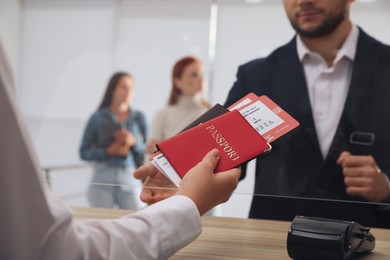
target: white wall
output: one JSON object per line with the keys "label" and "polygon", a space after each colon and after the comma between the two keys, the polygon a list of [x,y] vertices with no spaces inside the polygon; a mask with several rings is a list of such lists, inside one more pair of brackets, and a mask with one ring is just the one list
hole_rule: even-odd
{"label": "white wall", "polygon": [[78,162],[78,147],[85,117],[96,108],[113,67],[113,30],[115,23],[115,1],[27,1],[23,9],[21,49],[21,56],[20,91],[19,100],[37,149],[39,158],[44,166],[70,164]]}
{"label": "white wall", "polygon": [[0,0],[0,41],[3,46],[5,53],[6,51],[8,61],[12,70],[13,78],[16,84],[17,83],[19,68],[19,37],[20,29],[19,31],[20,17],[20,5],[19,1],[13,0]]}
{"label": "white wall", "polygon": [[[96,109],[108,80],[113,71],[124,70],[131,72],[136,78],[136,94],[134,102],[135,107],[144,111],[150,121],[157,109],[165,105],[170,87],[170,71],[174,62],[183,55],[192,54],[201,58],[213,74],[209,84],[211,89],[209,99],[213,103],[223,103],[235,79],[236,70],[239,65],[252,59],[264,56],[276,47],[289,41],[294,33],[287,20],[282,5],[282,1],[266,0],[258,4],[249,4],[242,0],[218,0],[216,47],[215,63],[209,63],[210,56],[209,50],[211,42],[209,38],[211,0],[91,0],[87,1],[67,0],[26,0],[22,8],[20,20],[14,14],[11,28],[18,28],[18,20],[21,21],[20,49],[14,47],[18,41],[13,31],[1,25],[3,20],[4,7],[13,9],[16,5],[10,4],[12,0],[0,0],[0,36],[5,36],[10,56],[15,57],[20,56],[22,62],[17,66],[18,57],[13,59],[15,72],[19,75],[19,99],[41,162],[45,166],[79,164],[78,147],[85,122],[89,115]],[[385,42],[390,43],[390,36],[387,26],[390,22],[390,0],[379,0],[373,4],[354,3],[352,14],[352,19],[370,34]],[[249,173],[247,179],[241,182],[234,196],[223,208],[224,214],[237,217],[246,217],[253,190],[253,182],[254,174]],[[254,172],[252,163],[249,172]]]}
{"label": "white wall", "polygon": [[134,101],[135,106],[142,109],[150,120],[157,109],[166,105],[171,86],[171,70],[173,65],[179,58],[190,54],[199,57],[205,64],[206,72],[208,68],[209,24],[210,0],[189,0],[185,1],[179,0],[167,0],[163,1],[155,0],[147,1],[141,0],[123,1],[118,7],[116,31],[115,40],[115,69],[126,69],[135,75],[136,81],[136,97]]}

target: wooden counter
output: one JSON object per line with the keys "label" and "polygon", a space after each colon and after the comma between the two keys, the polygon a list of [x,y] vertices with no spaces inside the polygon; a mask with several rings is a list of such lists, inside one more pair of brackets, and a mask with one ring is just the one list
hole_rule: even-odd
{"label": "wooden counter", "polygon": [[[260,220],[205,216],[202,217],[203,231],[201,235],[192,243],[175,254],[171,259],[175,260],[182,259],[251,259],[283,260],[290,259],[287,253],[286,245],[287,233],[291,222]],[[371,231],[376,238],[376,245],[373,253],[357,259],[372,260],[390,260],[390,230],[384,229],[372,229]],[[81,208],[75,206],[74,209],[76,218],[116,218],[126,215],[132,211],[113,209]]]}

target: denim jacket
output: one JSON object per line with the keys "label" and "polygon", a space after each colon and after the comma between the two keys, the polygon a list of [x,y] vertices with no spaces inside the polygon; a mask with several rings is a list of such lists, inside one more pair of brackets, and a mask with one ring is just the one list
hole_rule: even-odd
{"label": "denim jacket", "polygon": [[[95,112],[90,118],[86,126],[79,151],[81,160],[103,162],[111,166],[138,167],[134,157],[136,153],[143,158],[146,146],[147,126],[145,116],[140,111],[132,110],[130,108],[130,117],[124,122],[122,126],[108,108],[104,108]],[[103,143],[102,139],[102,135],[107,135],[107,128],[104,133],[103,126],[111,126],[111,133],[108,134],[110,139],[114,132],[122,127],[124,127],[132,133],[136,139],[136,145],[130,149],[128,155],[125,157],[115,156],[111,156],[106,153],[106,148],[110,143]]]}

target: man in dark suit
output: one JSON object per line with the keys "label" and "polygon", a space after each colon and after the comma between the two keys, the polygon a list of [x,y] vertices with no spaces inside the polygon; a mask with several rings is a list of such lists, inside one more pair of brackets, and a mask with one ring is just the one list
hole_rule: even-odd
{"label": "man in dark suit", "polygon": [[[254,196],[249,217],[258,218],[292,220],[295,214],[353,220],[365,225],[382,227],[390,225],[390,219],[386,219],[386,207],[363,202],[389,202],[390,142],[390,47],[378,42],[352,23],[349,17],[350,7],[354,0],[284,0],[284,6],[289,19],[297,34],[289,43],[277,49],[266,58],[254,60],[239,67],[237,79],[230,91],[225,105],[229,106],[250,92],[260,95],[267,95],[301,123],[299,129],[275,142],[271,154],[256,160],[255,194],[278,195],[276,196]],[[245,170],[241,176],[245,178]]]}

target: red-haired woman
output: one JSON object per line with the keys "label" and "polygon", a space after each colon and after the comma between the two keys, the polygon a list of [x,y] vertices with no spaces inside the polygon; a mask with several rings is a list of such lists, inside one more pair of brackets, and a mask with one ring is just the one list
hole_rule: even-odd
{"label": "red-haired woman", "polygon": [[[155,144],[176,134],[201,115],[208,110],[211,106],[203,97],[203,93],[205,85],[204,66],[200,60],[192,56],[188,56],[177,61],[174,66],[172,72],[172,86],[170,96],[168,101],[168,105],[157,112],[152,123],[147,149],[146,148],[148,156],[151,156],[156,149]],[[218,210],[215,208],[207,213],[207,215],[219,215]]]}
{"label": "red-haired woman", "polygon": [[210,108],[210,104],[206,102],[203,96],[203,92],[205,84],[204,69],[203,63],[198,59],[189,55],[177,61],[174,66],[172,72],[172,86],[170,95],[167,106],[157,112],[152,123],[151,128],[150,136],[147,149],[147,152],[150,156],[155,150],[155,144],[172,136],[179,132],[190,123]]}

